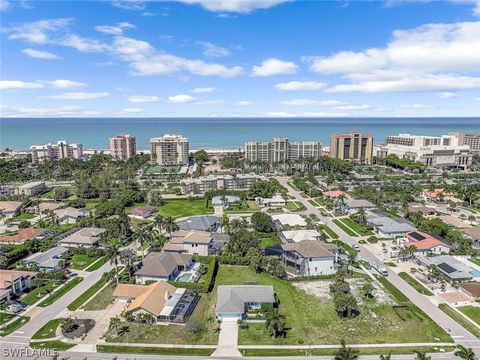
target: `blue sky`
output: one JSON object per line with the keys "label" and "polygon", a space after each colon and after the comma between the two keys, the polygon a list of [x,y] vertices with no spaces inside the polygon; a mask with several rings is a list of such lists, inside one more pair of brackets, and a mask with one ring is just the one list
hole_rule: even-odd
{"label": "blue sky", "polygon": [[480,2],[476,0],[429,1],[302,1],[264,0],[98,1],[1,1],[1,115],[14,117],[189,116],[310,116],[314,117],[467,116],[480,116]]}

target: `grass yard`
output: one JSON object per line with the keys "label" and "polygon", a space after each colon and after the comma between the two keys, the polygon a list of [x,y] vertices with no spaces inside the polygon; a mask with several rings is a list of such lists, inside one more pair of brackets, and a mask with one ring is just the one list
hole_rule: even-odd
{"label": "grass yard", "polygon": [[33,289],[20,299],[21,301],[27,305],[32,305],[50,293],[52,293],[60,284],[52,282],[48,282],[47,284],[40,286],[37,287]]}
{"label": "grass yard", "polygon": [[84,309],[87,310],[101,310],[106,309],[108,305],[112,303],[113,298],[114,284],[106,286],[102,291],[101,291],[91,300],[87,303],[85,304]]}
{"label": "grass yard", "polygon": [[180,217],[185,217],[189,216],[210,214],[213,213],[212,209],[206,206],[206,199],[166,199],[164,205],[159,208],[159,214],[163,216]]}
{"label": "grass yard", "polygon": [[33,219],[36,215],[32,213],[24,212],[21,213],[13,218],[12,219],[13,221],[18,220],[28,220]]}
{"label": "grass yard", "polygon": [[98,259],[94,258],[87,255],[79,254],[75,254],[70,258],[70,263],[68,267],[77,270],[82,270],[89,266]]}
{"label": "grass yard", "polygon": [[480,259],[476,258],[471,258],[468,260],[475,264],[479,266],[480,266]]}
{"label": "grass yard", "polygon": [[461,312],[478,324],[480,325],[480,307],[473,306],[469,305],[470,306],[463,306],[458,308]]}
{"label": "grass yard", "polygon": [[276,246],[281,244],[281,242],[277,235],[274,233],[273,233],[269,236],[260,238],[260,248],[264,249],[264,248],[272,246]]}
{"label": "grass yard", "polygon": [[353,220],[349,218],[342,218],[341,221],[355,232],[361,236],[371,235],[375,234],[370,230],[363,225],[358,223]]}
{"label": "grass yard", "polygon": [[[108,282],[108,276],[104,276],[94,284],[82,294],[78,297],[71,303],[66,307],[71,311],[77,310],[83,304],[98,291]],[[119,268],[119,274],[121,270]]]}
{"label": "grass yard", "polygon": [[55,337],[56,330],[62,323],[65,319],[66,318],[61,318],[57,319],[54,319],[49,321],[32,336],[32,339],[46,339],[50,338]]}
{"label": "grass yard", "polygon": [[440,309],[444,312],[461,325],[471,333],[477,337],[480,337],[480,329],[473,324],[471,323],[460,314],[456,312],[453,308],[446,304],[439,304],[438,307]]}
{"label": "grass yard", "polygon": [[307,209],[305,207],[301,202],[297,201],[288,201],[286,204],[285,208],[290,211],[295,212],[303,211]]}
{"label": "grass yard", "polygon": [[46,299],[41,302],[38,306],[43,307],[49,306],[59,299],[68,292],[76,286],[81,282],[83,281],[83,277],[77,277],[68,282],[62,287],[56,291],[50,294]]}
{"label": "grass yard", "polygon": [[97,352],[110,353],[120,354],[118,353],[136,354],[166,355],[183,356],[210,356],[215,349],[205,349],[183,348],[162,348],[156,347],[152,348],[146,347],[124,346],[105,345],[97,345]]}
{"label": "grass yard", "polygon": [[[0,335],[1,337],[6,336],[17,330],[27,323],[30,319],[30,317],[26,316],[18,316],[18,318],[8,325],[0,329]],[[7,319],[5,322],[8,321]]]}
{"label": "grass yard", "polygon": [[360,236],[357,234],[349,228],[341,221],[338,219],[333,219],[332,221],[338,226],[346,233],[350,236],[355,237]]}
{"label": "grass yard", "polygon": [[317,226],[319,227],[319,229],[325,233],[329,238],[333,239],[337,239],[339,238],[338,234],[335,233],[331,228],[326,225],[321,224]]}
{"label": "grass yard", "polygon": [[398,275],[416,290],[420,293],[424,295],[431,296],[435,295],[418,281],[406,272],[400,272]]}
{"label": "grass yard", "polygon": [[[247,204],[247,207],[237,208],[236,209],[233,205],[231,208],[226,208],[224,212],[228,214],[243,213],[256,212],[260,210],[255,201],[251,200],[246,200],[248,201],[243,202]],[[210,208],[210,206],[208,210],[212,210]]]}
{"label": "grass yard", "polygon": [[[244,349],[240,351],[243,356],[252,357],[259,357],[263,356],[270,357],[287,356],[291,357],[298,356],[335,356],[338,349],[309,349],[305,350],[299,349]],[[401,347],[389,348],[385,347],[369,348],[357,348],[360,355],[386,355],[391,352],[394,355],[405,355],[414,354],[414,350],[429,353],[436,353],[441,350],[437,347],[422,347],[418,346],[416,347]],[[456,349],[452,346],[450,347],[442,347],[443,352],[451,352]]]}
{"label": "grass yard", "polygon": [[442,341],[451,341],[450,337],[434,323],[427,318],[421,321],[416,313],[406,313],[406,321],[402,320],[389,305],[380,305],[370,302],[361,306],[361,314],[354,319],[342,319],[336,314],[333,301],[325,302],[298,289],[290,283],[265,274],[257,274],[248,267],[222,265],[219,269],[217,276],[216,286],[224,284],[243,284],[247,282],[256,282],[263,285],[273,285],[280,302],[280,312],[285,315],[288,332],[287,338],[273,339],[267,331],[264,324],[249,324],[249,329],[239,329],[239,344],[245,345],[249,344],[330,344],[339,342],[341,336],[351,343],[431,342],[436,336]]}
{"label": "grass yard", "polygon": [[104,256],[92,263],[87,267],[84,270],[88,272],[92,272],[97,270],[109,261],[109,259],[105,256]]}
{"label": "grass yard", "polygon": [[196,334],[188,330],[188,326],[174,325],[165,326],[159,325],[152,325],[137,323],[126,323],[130,330],[125,334],[121,336],[114,336],[108,331],[106,335],[106,341],[116,343],[155,343],[164,344],[168,343],[177,344],[217,344],[218,340],[218,334],[215,330],[218,325],[215,319],[214,309],[215,305],[215,292],[208,294],[203,294],[191,317],[191,321],[201,324],[203,330]]}

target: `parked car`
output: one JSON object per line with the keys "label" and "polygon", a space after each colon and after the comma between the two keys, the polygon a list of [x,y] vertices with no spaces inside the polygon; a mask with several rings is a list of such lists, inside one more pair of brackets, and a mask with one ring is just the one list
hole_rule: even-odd
{"label": "parked car", "polygon": [[20,313],[24,308],[21,303],[14,302],[16,303],[12,303],[7,306],[6,311],[15,314]]}
{"label": "parked car", "polygon": [[360,246],[358,244],[354,244],[353,247],[354,250],[358,252],[360,251]]}

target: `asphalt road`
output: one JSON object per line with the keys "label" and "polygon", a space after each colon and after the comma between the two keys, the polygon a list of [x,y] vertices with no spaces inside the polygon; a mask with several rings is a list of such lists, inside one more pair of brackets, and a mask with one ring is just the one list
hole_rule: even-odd
{"label": "asphalt road", "polygon": [[[423,295],[419,293],[412,287],[389,268],[388,280],[440,326],[451,335],[455,342],[475,349],[480,355],[480,341],[473,335],[441,310],[427,298]],[[382,260],[370,252],[363,245],[358,244],[356,240],[347,234],[333,222],[331,218],[323,216],[320,211],[301,196],[299,192],[292,188],[286,183],[291,179],[284,177],[277,177],[277,180],[288,189],[290,194],[296,197],[296,200],[301,202],[306,208],[305,214],[314,214],[319,217],[322,222],[328,226],[339,235],[339,239],[351,245],[356,244],[360,245],[360,256],[370,263],[381,262]]]}

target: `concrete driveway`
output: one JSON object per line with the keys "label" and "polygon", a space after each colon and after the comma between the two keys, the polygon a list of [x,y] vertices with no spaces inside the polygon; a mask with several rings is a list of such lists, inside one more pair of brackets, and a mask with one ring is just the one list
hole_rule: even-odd
{"label": "concrete driveway", "polygon": [[224,319],[221,324],[219,337],[218,346],[212,356],[217,357],[241,357],[241,353],[239,352],[237,347],[238,341],[238,324],[236,319]]}

